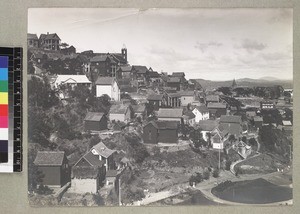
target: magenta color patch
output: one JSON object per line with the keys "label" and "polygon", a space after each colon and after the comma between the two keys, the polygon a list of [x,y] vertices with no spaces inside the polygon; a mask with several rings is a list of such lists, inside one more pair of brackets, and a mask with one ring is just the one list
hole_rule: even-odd
{"label": "magenta color patch", "polygon": [[8,128],[8,117],[6,116],[0,116],[0,128]]}

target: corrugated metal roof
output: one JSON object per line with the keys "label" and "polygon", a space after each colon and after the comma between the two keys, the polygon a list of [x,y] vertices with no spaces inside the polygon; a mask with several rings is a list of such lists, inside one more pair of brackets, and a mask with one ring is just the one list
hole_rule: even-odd
{"label": "corrugated metal roof", "polygon": [[57,77],[55,81],[55,84],[58,85],[69,83],[83,83],[81,84],[91,83],[91,81],[89,81],[89,79],[85,76],[87,75],[57,75]]}
{"label": "corrugated metal roof", "polygon": [[100,121],[102,118],[104,114],[105,113],[97,112],[88,112],[84,120],[87,121]]}
{"label": "corrugated metal roof", "polygon": [[214,120],[200,120],[197,125],[197,127],[198,125],[200,129],[204,131],[211,131],[217,127],[218,126],[218,122]]}
{"label": "corrugated metal roof", "polygon": [[38,166],[60,166],[63,164],[63,160],[65,155],[64,151],[38,151],[37,155],[34,161],[34,164]]}

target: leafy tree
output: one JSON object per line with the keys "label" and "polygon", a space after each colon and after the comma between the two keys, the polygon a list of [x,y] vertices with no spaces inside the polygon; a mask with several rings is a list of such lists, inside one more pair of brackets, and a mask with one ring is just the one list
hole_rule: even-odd
{"label": "leafy tree", "polygon": [[229,87],[220,87],[216,90],[220,92],[221,92],[225,95],[232,95],[231,88]]}
{"label": "leafy tree", "polygon": [[243,135],[242,140],[244,143],[247,143],[247,138],[248,137],[244,136]]}
{"label": "leafy tree", "polygon": [[144,144],[140,143],[140,140],[138,136],[133,134],[129,134],[125,136],[125,138],[129,144],[130,146],[130,152],[132,156],[136,162],[137,163],[142,163],[146,157],[147,158],[149,155],[149,154]]}
{"label": "leafy tree", "polygon": [[201,146],[207,146],[208,144],[203,138],[202,134],[200,129],[192,129],[190,133],[190,138],[193,143],[195,148],[199,148]]}
{"label": "leafy tree", "polygon": [[33,76],[28,82],[28,98],[29,106],[33,106],[40,107],[47,109],[53,106],[58,105],[59,101],[59,100],[55,93],[51,88],[49,83],[46,77],[44,78],[37,77]]}
{"label": "leafy tree", "polygon": [[210,177],[210,172],[208,170],[204,170],[203,175],[203,179],[208,180]]}
{"label": "leafy tree", "polygon": [[154,107],[152,103],[146,103],[145,106],[146,106],[147,116],[148,116],[154,113]]}
{"label": "leafy tree", "polygon": [[232,143],[236,141],[237,140],[234,135],[231,134],[228,139],[230,143],[231,142]]}
{"label": "leafy tree", "polygon": [[220,173],[219,169],[214,169],[212,173],[212,175],[214,178],[218,178],[220,174]]}
{"label": "leafy tree", "polygon": [[33,62],[32,61],[28,61],[28,74],[34,74],[35,72],[35,67],[33,66]]}
{"label": "leafy tree", "polygon": [[258,145],[257,144],[257,140],[256,142],[255,138],[250,138],[249,141],[249,145],[254,146]]}

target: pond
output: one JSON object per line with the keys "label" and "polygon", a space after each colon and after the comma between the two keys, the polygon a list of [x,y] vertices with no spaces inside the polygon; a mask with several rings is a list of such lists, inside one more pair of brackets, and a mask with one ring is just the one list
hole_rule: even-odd
{"label": "pond", "polygon": [[253,204],[263,204],[272,203],[290,200],[293,196],[292,189],[288,187],[282,186],[278,186],[260,178],[255,180],[247,181],[233,182],[229,184],[222,188],[220,188],[220,185],[212,189],[212,193],[218,197],[224,200],[240,203]]}

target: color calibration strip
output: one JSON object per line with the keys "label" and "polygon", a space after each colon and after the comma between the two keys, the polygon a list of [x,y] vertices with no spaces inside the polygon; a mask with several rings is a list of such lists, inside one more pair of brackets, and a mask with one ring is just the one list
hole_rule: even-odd
{"label": "color calibration strip", "polygon": [[9,136],[8,138],[9,132],[9,128],[8,123],[9,119],[8,108],[8,57],[6,56],[0,56],[0,163],[4,163],[8,162],[8,144]]}
{"label": "color calibration strip", "polygon": [[22,48],[17,47],[13,48],[9,47],[0,47],[0,59],[1,57],[0,66],[0,172],[22,172],[22,53]]}

